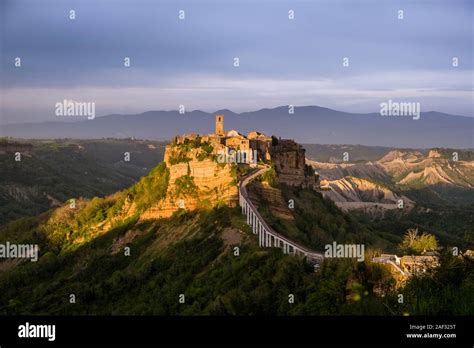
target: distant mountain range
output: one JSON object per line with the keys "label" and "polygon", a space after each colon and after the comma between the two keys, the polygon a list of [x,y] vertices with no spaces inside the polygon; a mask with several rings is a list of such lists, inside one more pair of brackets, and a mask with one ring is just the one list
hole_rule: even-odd
{"label": "distant mountain range", "polygon": [[235,129],[243,133],[256,130],[272,135],[295,139],[300,143],[321,144],[358,144],[372,146],[383,146],[403,148],[420,148],[441,147],[474,148],[474,118],[444,114],[437,112],[422,112],[419,120],[404,116],[382,116],[378,113],[364,114],[347,113],[316,106],[295,107],[294,114],[289,114],[287,105],[271,109],[263,109],[251,112],[235,113],[229,110],[219,110],[213,113],[194,111],[181,114],[177,111],[151,111],[134,115],[108,115],[89,120],[85,119],[72,122],[57,121],[38,123],[10,124],[1,126],[0,135],[25,138],[125,138],[129,137],[158,140],[167,140],[177,134],[188,133],[210,133],[214,131],[214,115],[221,112],[225,117],[224,125],[226,130]]}

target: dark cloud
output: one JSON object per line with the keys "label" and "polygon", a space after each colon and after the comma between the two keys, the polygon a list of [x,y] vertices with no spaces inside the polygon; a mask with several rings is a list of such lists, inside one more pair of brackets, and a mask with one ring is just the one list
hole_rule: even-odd
{"label": "dark cloud", "polygon": [[[83,0],[77,1],[46,0],[40,1],[0,0],[2,54],[1,61],[3,88],[87,88],[91,86],[113,88],[146,87],[164,87],[163,83],[172,83],[174,78],[182,80],[187,76],[208,75],[239,79],[335,79],[341,81],[352,76],[390,71],[421,70],[440,71],[448,68],[453,56],[460,57],[460,69],[472,72],[472,5],[467,1],[408,1],[387,2],[374,0],[360,1],[252,1],[248,0],[212,1]],[[341,58],[350,57],[351,69],[341,69]],[[132,69],[123,69],[123,57],[131,57]],[[14,57],[21,57],[23,66],[19,70],[12,65]],[[233,69],[232,60],[236,55],[241,59],[241,68]],[[180,21],[177,15],[180,9],[185,10],[186,20]],[[401,21],[396,18],[398,9],[403,9],[405,18]],[[288,20],[289,9],[295,10],[295,20]],[[76,19],[71,21],[68,14],[71,9],[76,11]],[[388,87],[380,84],[379,89]]]}

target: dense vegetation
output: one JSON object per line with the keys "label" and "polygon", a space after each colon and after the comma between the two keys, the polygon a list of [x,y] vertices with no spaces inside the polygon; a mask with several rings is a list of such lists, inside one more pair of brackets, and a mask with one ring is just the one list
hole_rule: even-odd
{"label": "dense vegetation", "polygon": [[169,164],[173,165],[181,163],[187,163],[192,159],[188,157],[191,150],[198,150],[196,157],[200,162],[208,158],[212,160],[214,156],[212,155],[213,149],[212,145],[208,142],[202,141],[200,137],[198,137],[194,139],[185,138],[183,142],[178,144],[175,137],[171,145],[173,150],[172,154],[169,159]]}
{"label": "dense vegetation", "polygon": [[141,178],[140,181],[128,190],[129,197],[137,204],[138,211],[142,211],[165,197],[168,188],[169,174],[169,169],[163,161],[157,166],[146,176]]}
{"label": "dense vegetation", "polygon": [[[45,249],[39,263],[27,262],[0,274],[0,314],[120,314],[197,315],[207,314],[272,315],[306,315],[369,314],[382,315],[401,314],[474,314],[474,278],[471,264],[459,258],[445,257],[442,261],[444,266],[435,275],[412,279],[402,291],[406,300],[401,304],[396,301],[400,292],[390,292],[384,298],[373,295],[374,286],[382,281],[388,289],[392,284],[383,266],[346,260],[327,260],[316,274],[303,259],[283,255],[278,249],[262,249],[257,247],[255,237],[246,225],[239,210],[224,207],[192,214],[181,213],[170,219],[148,222],[127,221],[71,252],[61,254]],[[235,255],[233,245],[226,245],[221,235],[228,229],[240,230],[239,255]],[[115,251],[111,247],[124,239],[128,241]],[[124,246],[130,247],[130,256],[125,256]],[[185,303],[179,303],[180,294],[185,294]],[[70,303],[70,294],[75,294],[75,303]],[[289,295],[294,295],[295,303],[289,303]],[[126,238],[135,230],[135,238]],[[170,238],[174,238],[170,245],[165,242]]]}
{"label": "dense vegetation", "polygon": [[403,234],[410,228],[418,228],[420,232],[426,232],[434,235],[438,240],[440,245],[446,249],[452,247],[456,247],[464,249],[471,248],[474,244],[474,211],[473,206],[459,207],[441,207],[439,206],[428,209],[418,207],[408,212],[392,211],[388,211],[382,216],[370,217],[361,213],[351,213],[363,225],[370,225],[374,229],[380,231],[385,231],[387,235],[396,236],[396,240],[400,241]]}
{"label": "dense vegetation", "polygon": [[[388,252],[398,252],[400,243],[404,248],[403,234],[411,227],[434,234],[441,245],[472,246],[472,210],[457,210],[453,212],[415,211],[402,217],[396,212],[373,221],[366,216],[345,214],[319,194],[307,189],[281,186],[284,199],[294,201],[293,222],[276,218],[265,203],[266,197],[258,196],[262,213],[275,229],[317,250],[332,241],[370,244],[365,263],[347,259],[327,259],[317,274],[304,259],[286,255],[276,248],[259,248],[239,209],[222,206],[189,213],[179,209],[170,219],[140,221],[139,213],[166,196],[170,170],[162,163],[131,187],[105,198],[77,199],[74,209],[60,208],[35,217],[22,218],[0,227],[0,242],[35,243],[40,246],[40,257],[37,263],[27,261],[19,264],[9,260],[0,262],[0,314],[62,314],[249,315],[419,315],[474,315],[474,277],[472,260],[450,254],[447,248],[442,249],[441,267],[435,271],[410,279],[404,288],[397,290],[386,266],[370,263],[371,255],[378,249]],[[192,176],[184,175],[175,187],[189,194],[193,188]],[[123,208],[134,202],[138,210],[122,217]],[[232,175],[236,177],[246,171],[235,165]],[[383,288],[385,297],[376,296],[377,290]],[[406,244],[418,252],[419,244]],[[180,304],[180,295],[185,295],[185,302]],[[433,242],[425,238],[420,245]],[[294,303],[289,302],[289,295],[294,295]],[[273,180],[269,173],[263,180]],[[403,303],[398,302],[400,293],[404,299]],[[76,303],[70,303],[72,293]]]}
{"label": "dense vegetation", "polygon": [[[0,224],[25,216],[34,216],[47,210],[56,204],[61,204],[72,198],[103,196],[128,187],[160,162],[163,158],[165,144],[163,142],[108,139],[98,140],[38,140],[18,141],[2,138],[0,144],[0,149],[11,149],[0,154]],[[21,161],[15,161],[14,155],[18,148],[21,155]],[[130,161],[125,161],[125,152],[130,153]]]}

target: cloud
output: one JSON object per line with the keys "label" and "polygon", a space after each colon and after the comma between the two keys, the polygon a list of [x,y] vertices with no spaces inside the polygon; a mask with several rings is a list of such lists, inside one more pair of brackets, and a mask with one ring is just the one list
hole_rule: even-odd
{"label": "cloud", "polygon": [[110,86],[106,87],[42,88],[19,87],[8,89],[4,94],[5,122],[11,123],[17,121],[16,113],[23,115],[31,115],[28,120],[54,119],[54,104],[65,99],[80,101],[96,102],[97,115],[116,113],[138,113],[151,110],[176,110],[181,103],[188,110],[214,111],[223,108],[228,108],[238,112],[248,111],[261,108],[292,104],[301,106],[306,105],[318,105],[349,112],[377,112],[379,103],[388,99],[421,102],[423,111],[434,110],[474,116],[472,112],[472,91],[468,74],[454,70],[448,71],[405,71],[381,72],[336,79],[326,77],[316,80],[231,78],[224,76],[196,75],[162,79],[155,86],[137,87],[124,87]]}
{"label": "cloud", "polygon": [[[445,112],[472,115],[471,99],[473,62],[472,47],[472,5],[462,0],[417,2],[401,0],[394,4],[373,0],[355,4],[351,1],[310,1],[288,0],[252,3],[248,0],[229,0],[224,3],[216,0],[190,1],[140,1],[140,6],[125,0],[107,1],[74,0],[14,1],[0,0],[0,21],[5,34],[1,37],[2,51],[0,61],[3,122],[42,120],[51,119],[51,105],[63,98],[97,100],[97,114],[139,112],[151,109],[176,109],[178,104],[187,104],[190,108],[210,110],[226,108],[242,111],[286,104],[305,105],[314,104],[349,111],[370,112],[382,98],[419,98],[428,106]],[[70,9],[76,9],[77,19],[73,22],[66,17]],[[453,55],[460,58],[460,66],[455,69],[450,66]],[[13,58],[22,57],[22,68],[13,67]],[[132,67],[123,68],[123,57],[131,57]],[[181,21],[177,18],[179,9],[186,9],[186,19]],[[232,66],[234,56],[241,58],[241,66],[237,69]],[[401,21],[396,18],[399,7],[405,11],[405,19]],[[350,68],[342,67],[342,57],[350,57]],[[289,21],[287,15],[290,8],[295,10],[295,20]]]}

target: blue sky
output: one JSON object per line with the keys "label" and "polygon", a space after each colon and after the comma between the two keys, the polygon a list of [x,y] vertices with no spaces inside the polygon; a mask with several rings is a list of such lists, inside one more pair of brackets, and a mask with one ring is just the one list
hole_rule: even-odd
{"label": "blue sky", "polygon": [[[247,111],[283,105],[317,105],[350,112],[378,112],[380,103],[389,99],[420,102],[422,111],[436,110],[448,113],[473,116],[473,2],[456,0],[428,0],[292,1],[264,0],[195,1],[49,0],[0,0],[1,90],[2,123],[54,120],[54,104],[65,99],[95,102],[98,115],[176,109],[181,103],[189,110],[213,111],[224,108],[236,111]],[[123,67],[124,57],[131,57],[131,68]],[[14,67],[14,57],[21,57],[22,67]],[[76,20],[69,20],[69,10],[76,10]],[[240,67],[233,67],[233,57],[240,57]],[[459,67],[452,67],[452,57],[459,57]],[[179,10],[185,10],[185,20],[178,20]],[[342,67],[343,57],[349,57],[349,67]],[[287,19],[289,9],[295,12],[294,20]],[[398,10],[404,10],[404,20],[398,20]]]}

